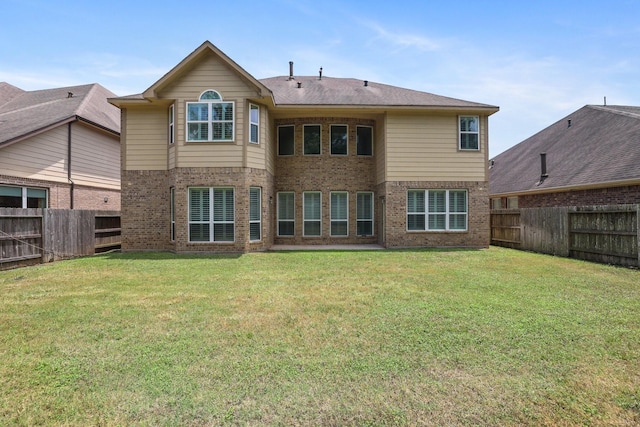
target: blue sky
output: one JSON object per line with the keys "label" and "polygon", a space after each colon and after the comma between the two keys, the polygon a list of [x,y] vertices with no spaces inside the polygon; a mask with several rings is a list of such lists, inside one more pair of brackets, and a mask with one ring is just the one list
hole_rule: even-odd
{"label": "blue sky", "polygon": [[417,0],[399,1],[297,0],[177,1],[95,0],[0,0],[0,79],[26,90],[67,86],[97,82],[121,96],[144,91],[203,42],[208,39],[257,79],[288,74],[288,61],[294,61],[296,75],[316,75],[321,66],[325,76],[358,78],[498,106],[502,110],[490,117],[490,156],[495,156],[587,104],[603,104],[605,96],[609,105],[640,105],[640,0],[473,1]]}

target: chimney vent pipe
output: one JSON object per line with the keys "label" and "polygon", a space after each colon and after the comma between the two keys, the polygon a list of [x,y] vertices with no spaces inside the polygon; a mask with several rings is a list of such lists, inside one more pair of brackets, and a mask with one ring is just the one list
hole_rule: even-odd
{"label": "chimney vent pipe", "polygon": [[294,79],[293,74],[293,61],[289,61],[289,80],[293,80]]}
{"label": "chimney vent pipe", "polygon": [[546,178],[548,177],[547,171],[546,158],[546,153],[540,153],[541,169],[541,176],[540,180],[541,182]]}

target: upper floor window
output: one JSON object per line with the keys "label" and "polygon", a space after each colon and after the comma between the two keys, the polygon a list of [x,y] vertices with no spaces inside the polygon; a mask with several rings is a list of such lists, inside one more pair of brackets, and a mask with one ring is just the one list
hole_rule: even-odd
{"label": "upper floor window", "polygon": [[172,104],[169,108],[169,115],[168,119],[169,123],[168,136],[169,144],[173,144],[174,142],[174,105]]}
{"label": "upper floor window", "polygon": [[459,146],[460,150],[479,150],[479,116],[459,116]]}
{"label": "upper floor window", "polygon": [[321,125],[304,125],[303,128],[304,141],[303,146],[303,155],[317,155],[321,154]]}
{"label": "upper floor window", "polygon": [[260,113],[259,106],[253,104],[249,104],[250,118],[249,123],[250,121],[250,130],[249,128],[250,137],[249,142],[259,144],[259,129]]}
{"label": "upper floor window", "polygon": [[290,156],[294,155],[295,129],[293,125],[289,125],[285,126],[278,126],[278,156]]}
{"label": "upper floor window", "polygon": [[357,126],[356,130],[356,134],[357,156],[373,156],[373,128],[369,126]]}
{"label": "upper floor window", "polygon": [[331,145],[331,155],[348,155],[348,125],[331,125],[330,137]]}
{"label": "upper floor window", "polygon": [[199,102],[187,102],[187,141],[192,142],[209,142],[234,141],[234,102],[225,102],[217,91],[211,90],[207,90],[200,95]]}

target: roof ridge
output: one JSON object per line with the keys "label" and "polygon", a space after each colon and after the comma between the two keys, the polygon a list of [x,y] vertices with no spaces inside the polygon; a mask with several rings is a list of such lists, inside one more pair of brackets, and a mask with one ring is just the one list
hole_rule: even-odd
{"label": "roof ridge", "polygon": [[84,96],[81,102],[75,110],[75,114],[78,116],[83,116],[82,112],[83,112],[86,106],[90,101],[91,97],[92,99],[93,94],[97,89],[97,83],[94,83],[89,85],[91,85],[91,88],[89,90]]}
{"label": "roof ridge", "polygon": [[[632,118],[640,119],[640,107],[634,106],[630,106],[614,105],[610,106],[604,105],[587,105],[588,109],[589,108],[621,115]],[[620,109],[620,107],[629,108],[637,108],[639,112],[637,113]]]}

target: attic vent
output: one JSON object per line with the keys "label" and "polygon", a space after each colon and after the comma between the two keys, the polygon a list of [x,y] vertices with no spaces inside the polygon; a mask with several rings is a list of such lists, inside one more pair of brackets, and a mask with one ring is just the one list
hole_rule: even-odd
{"label": "attic vent", "polygon": [[364,86],[367,87],[368,87],[368,82],[369,84],[368,80],[364,80]]}
{"label": "attic vent", "polygon": [[297,82],[297,87],[300,88],[302,87],[302,82]]}
{"label": "attic vent", "polygon": [[71,98],[73,97],[73,93],[72,92],[68,92],[67,97],[67,98]]}
{"label": "attic vent", "polygon": [[572,123],[571,119],[568,119],[567,122],[567,127],[570,128],[572,124]]}

